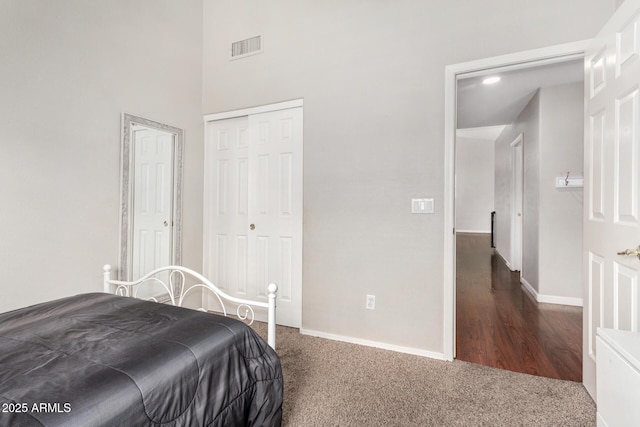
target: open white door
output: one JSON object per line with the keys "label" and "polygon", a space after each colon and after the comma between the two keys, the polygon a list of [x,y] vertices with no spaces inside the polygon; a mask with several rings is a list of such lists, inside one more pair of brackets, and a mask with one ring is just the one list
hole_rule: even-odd
{"label": "open white door", "polygon": [[511,144],[512,170],[512,189],[511,236],[511,258],[510,262],[512,271],[520,271],[522,277],[523,237],[523,203],[524,197],[523,193],[524,189],[524,158],[523,135],[522,132]]}
{"label": "open white door", "polygon": [[640,274],[640,259],[635,255],[617,255],[626,249],[637,249],[640,242],[640,0],[626,0],[596,37],[585,58],[585,192],[584,239],[585,273],[583,347],[583,382],[590,394],[596,399],[596,335],[598,327],[603,327],[638,332],[640,300],[638,285]]}

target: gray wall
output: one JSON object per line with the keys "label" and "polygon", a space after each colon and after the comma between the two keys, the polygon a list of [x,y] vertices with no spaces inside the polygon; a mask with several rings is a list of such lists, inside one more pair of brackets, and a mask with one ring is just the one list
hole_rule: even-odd
{"label": "gray wall", "polygon": [[103,263],[117,264],[119,231],[120,145],[121,112],[127,112],[185,129],[184,244],[183,257],[186,265],[201,268],[202,192],[202,122],[201,107],[202,1],[138,0],[81,1],[77,0],[0,0],[0,211],[0,275],[2,279],[1,311],[82,292],[100,291]]}
{"label": "gray wall", "polygon": [[524,179],[523,250],[522,278],[544,299],[562,297],[582,299],[581,281],[582,225],[582,189],[555,189],[555,178],[570,170],[574,176],[581,176],[583,165],[583,106],[582,83],[540,88],[514,122],[505,129],[496,141],[496,250],[511,264],[510,254],[511,198],[511,168],[510,145],[519,134],[523,133],[525,175]]}
{"label": "gray wall", "polygon": [[582,299],[582,240],[583,188],[559,189],[555,187],[555,178],[570,171],[572,176],[583,176],[583,86],[581,82],[575,84],[549,87],[540,89],[541,126],[540,165],[540,197],[539,294],[544,295]]}
{"label": "gray wall", "polygon": [[[201,268],[202,224],[202,114],[217,112],[303,97],[305,101],[303,326],[308,329],[441,352],[443,333],[443,247],[444,69],[445,65],[592,37],[613,11],[614,1],[491,0],[487,2],[405,0],[397,2],[350,0],[309,1],[131,0],[90,1],[0,0],[0,94],[0,159],[2,236],[0,240],[0,269],[4,284],[1,310],[75,293],[100,289],[100,265],[118,260],[120,113],[125,111],[186,129],[184,264]],[[230,42],[260,33],[264,36],[265,53],[237,61],[227,61]],[[435,197],[436,215],[410,215],[410,200],[415,197]],[[366,293],[376,294],[376,311],[364,310]]]}
{"label": "gray wall", "polygon": [[459,137],[456,140],[456,184],[455,188],[456,206],[456,221],[455,225],[457,232],[472,232],[491,233],[491,213],[494,209],[494,182],[495,178],[494,167],[495,148],[493,140]]}
{"label": "gray wall", "polygon": [[[310,1],[274,0],[267,2],[251,0],[228,1],[204,0],[204,113],[212,113],[304,97],[304,208],[303,325],[305,329],[439,352],[443,350],[443,305],[444,71],[445,65],[589,38],[594,35],[614,10],[614,1],[491,0],[487,2],[462,1],[448,2],[430,0],[378,1],[346,0]],[[230,42],[258,34],[264,36],[264,53],[235,61],[228,61]],[[411,215],[410,198],[435,197],[436,215]],[[365,294],[376,294],[376,311],[365,310]]]}
{"label": "gray wall", "polygon": [[499,253],[511,266],[512,261],[511,256],[511,183],[512,179],[511,158],[511,144],[522,132],[523,136],[524,162],[523,220],[523,248],[521,276],[536,290],[538,289],[539,219],[539,188],[540,106],[539,91],[534,96],[512,124],[507,126],[496,141],[496,193],[495,197],[496,203],[496,249]]}

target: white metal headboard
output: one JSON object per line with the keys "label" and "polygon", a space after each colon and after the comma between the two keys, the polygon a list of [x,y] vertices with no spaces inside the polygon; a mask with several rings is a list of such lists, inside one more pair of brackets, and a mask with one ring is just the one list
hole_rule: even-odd
{"label": "white metal headboard", "polygon": [[[104,292],[135,298],[141,285],[152,283],[156,283],[162,286],[169,296],[170,303],[175,306],[181,306],[186,295],[195,289],[203,289],[212,293],[218,300],[225,317],[227,312],[224,301],[237,304],[236,314],[240,320],[245,321],[250,325],[255,318],[254,307],[266,308],[268,315],[268,344],[275,349],[276,319],[276,300],[277,286],[274,282],[268,285],[268,302],[255,301],[237,298],[227,294],[198,272],[182,266],[166,266],[153,270],[137,280],[128,282],[111,279],[112,266],[108,264],[103,266],[104,276]],[[198,283],[186,286],[188,276],[198,281]],[[168,272],[168,279],[163,280],[158,277],[158,274]],[[154,297],[148,299],[157,302]],[[207,311],[202,307],[197,310]]]}

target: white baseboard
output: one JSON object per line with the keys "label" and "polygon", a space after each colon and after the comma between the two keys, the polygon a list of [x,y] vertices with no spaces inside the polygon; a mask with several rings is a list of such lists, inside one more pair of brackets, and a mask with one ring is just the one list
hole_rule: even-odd
{"label": "white baseboard", "polygon": [[564,305],[582,307],[583,305],[583,299],[581,298],[544,295],[538,295],[538,301],[542,303],[547,303]]}
{"label": "white baseboard", "polygon": [[476,230],[460,229],[456,229],[456,234],[461,233],[480,234],[491,234],[491,230]]}
{"label": "white baseboard", "polygon": [[504,257],[498,249],[499,248],[494,248],[495,253],[500,257],[510,271],[514,271],[513,267],[512,266],[508,260]]}
{"label": "white baseboard", "polygon": [[583,298],[567,297],[539,294],[525,279],[521,277],[521,283],[525,289],[537,302],[542,303],[546,303],[564,305],[583,307]]}
{"label": "white baseboard", "polygon": [[520,277],[520,282],[526,291],[533,297],[535,301],[538,301],[538,294],[537,292],[527,280],[523,277]]}
{"label": "white baseboard", "polygon": [[344,342],[387,350],[414,355],[426,357],[439,360],[447,360],[443,353],[433,352],[425,350],[401,346],[356,338],[307,329],[305,328],[300,328],[300,333],[302,334],[331,340]]}

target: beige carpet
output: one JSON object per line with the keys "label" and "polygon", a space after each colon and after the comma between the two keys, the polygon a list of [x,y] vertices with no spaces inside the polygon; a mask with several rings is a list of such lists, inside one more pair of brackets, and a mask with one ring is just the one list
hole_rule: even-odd
{"label": "beige carpet", "polygon": [[[283,426],[595,426],[595,406],[581,384],[533,376],[490,368],[459,361],[447,362],[302,335],[292,328],[278,327],[277,348],[282,362],[285,381],[285,393],[283,411]],[[264,337],[266,329],[262,323],[254,326]]]}

